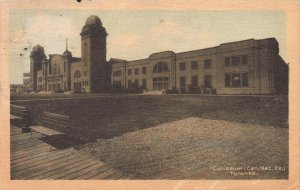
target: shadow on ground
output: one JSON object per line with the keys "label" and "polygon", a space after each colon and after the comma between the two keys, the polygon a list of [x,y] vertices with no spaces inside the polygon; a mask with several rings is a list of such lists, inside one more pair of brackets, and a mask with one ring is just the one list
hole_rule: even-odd
{"label": "shadow on ground", "polygon": [[167,123],[190,117],[199,117],[209,119],[221,120],[245,123],[259,124],[277,127],[288,127],[288,101],[287,97],[271,97],[229,96],[200,96],[186,95],[144,96],[111,96],[76,99],[53,100],[26,102],[16,102],[13,104],[26,106],[30,112],[34,117],[32,122],[39,125],[43,111],[47,111],[69,115],[71,120],[71,125],[66,128],[56,129],[76,138],[80,139],[86,142],[90,142],[96,139],[109,139],[114,137],[123,135],[125,133],[155,126],[163,123]]}

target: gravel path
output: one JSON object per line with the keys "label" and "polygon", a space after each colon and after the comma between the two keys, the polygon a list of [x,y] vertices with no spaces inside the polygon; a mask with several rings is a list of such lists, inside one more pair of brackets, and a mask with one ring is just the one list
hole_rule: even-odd
{"label": "gravel path", "polygon": [[190,117],[182,120],[166,123],[142,130],[127,133],[121,136],[106,140],[100,139],[93,143],[86,144],[77,148],[82,151],[103,161],[111,164],[117,169],[122,171],[128,178],[135,179],[284,179],[288,178],[288,128],[279,128],[275,127],[243,123],[239,123]]}

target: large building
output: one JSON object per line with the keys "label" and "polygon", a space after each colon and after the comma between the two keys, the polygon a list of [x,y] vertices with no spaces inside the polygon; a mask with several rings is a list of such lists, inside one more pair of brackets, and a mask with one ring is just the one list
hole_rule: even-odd
{"label": "large building", "polygon": [[106,41],[107,33],[98,16],[90,16],[83,27],[81,33],[81,58],[73,57],[66,47],[66,51],[61,55],[49,55],[48,60],[42,47],[38,45],[33,48],[31,55],[30,79],[32,90],[37,92],[42,91],[49,91],[64,92],[69,91],[78,92],[95,93],[108,90],[111,88],[140,88],[150,91],[177,90],[182,93],[187,92],[191,89],[201,92],[213,91],[219,94],[285,94],[288,90],[288,67],[279,54],[279,47],[276,38],[270,38],[258,40],[252,39],[222,44],[215,47],[190,51],[186,52],[176,53],[169,51],[154,53],[145,59],[130,61],[120,59],[112,58],[107,62],[106,57]]}

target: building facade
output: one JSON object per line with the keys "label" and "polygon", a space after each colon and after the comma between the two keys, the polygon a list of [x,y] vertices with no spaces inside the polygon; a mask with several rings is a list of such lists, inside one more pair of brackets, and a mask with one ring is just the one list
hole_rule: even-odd
{"label": "building facade", "polygon": [[159,91],[176,89],[183,93],[191,89],[197,89],[201,92],[206,92],[203,90],[212,90],[218,94],[286,94],[288,90],[288,66],[282,59],[279,54],[279,46],[276,38],[270,38],[258,40],[253,39],[221,44],[215,47],[185,52],[177,53],[169,51],[154,53],[145,59],[130,61],[113,58],[106,62],[106,41],[107,33],[100,20],[97,16],[90,16],[83,27],[81,33],[81,58],[72,57],[72,53],[67,50],[61,55],[49,55],[49,59],[46,58],[43,48],[38,45],[34,47],[31,56],[31,64],[30,77],[33,91],[68,91],[94,93],[108,90],[110,88],[140,88],[150,91]]}
{"label": "building facade", "polygon": [[67,48],[63,54],[50,54],[48,60],[45,54],[43,46],[37,45],[32,49],[30,57],[31,62],[30,65],[30,84],[32,91],[39,92],[43,91],[62,92],[69,92],[67,91],[79,92],[94,93],[104,91],[109,88],[110,82],[109,76],[110,74],[110,68],[106,60],[106,40],[107,34],[105,29],[102,25],[101,20],[96,16],[90,16],[83,27],[81,33],[81,58],[73,57],[71,52]]}

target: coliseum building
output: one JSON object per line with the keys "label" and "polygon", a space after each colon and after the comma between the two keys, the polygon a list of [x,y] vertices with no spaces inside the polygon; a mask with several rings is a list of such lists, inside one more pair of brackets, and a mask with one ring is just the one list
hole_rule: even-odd
{"label": "coliseum building", "polygon": [[176,53],[169,51],[160,52],[151,54],[148,58],[130,61],[112,58],[107,62],[106,55],[106,43],[107,33],[98,16],[89,16],[81,32],[81,58],[73,57],[71,52],[66,49],[62,55],[58,54],[49,55],[48,60],[45,54],[42,46],[36,45],[32,50],[30,57],[30,72],[27,79],[24,79],[29,89],[36,92],[45,91],[66,92],[70,91],[75,92],[97,93],[109,90],[112,88],[118,89],[129,88],[140,88],[150,91],[159,91],[175,89],[181,92],[186,92],[190,89],[199,90],[212,90],[219,94],[282,94],[287,93],[288,87],[288,67],[279,54],[278,41],[274,38],[270,38],[258,40],[252,39],[221,44],[215,47],[190,51],[186,52]]}

